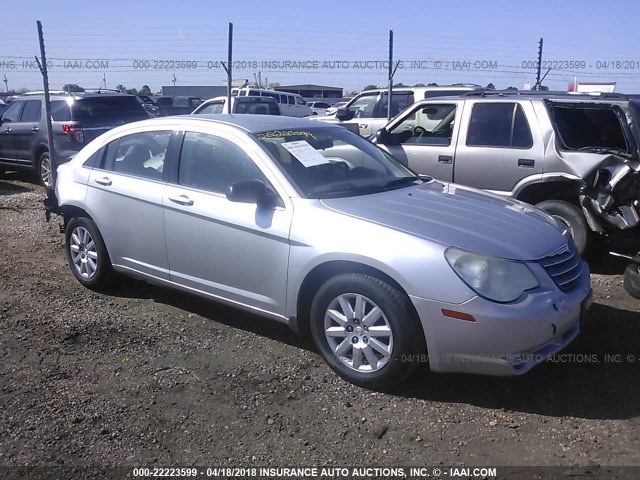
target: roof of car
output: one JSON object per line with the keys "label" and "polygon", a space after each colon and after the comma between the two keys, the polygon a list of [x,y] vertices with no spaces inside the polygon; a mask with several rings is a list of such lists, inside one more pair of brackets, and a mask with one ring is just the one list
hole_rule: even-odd
{"label": "roof of car", "polygon": [[328,124],[321,122],[302,118],[286,116],[246,114],[200,114],[196,115],[183,115],[162,117],[143,121],[149,125],[171,123],[179,119],[180,122],[195,123],[204,121],[209,122],[221,123],[238,127],[243,129],[248,132],[253,133],[277,129],[330,128],[336,127],[336,125]]}

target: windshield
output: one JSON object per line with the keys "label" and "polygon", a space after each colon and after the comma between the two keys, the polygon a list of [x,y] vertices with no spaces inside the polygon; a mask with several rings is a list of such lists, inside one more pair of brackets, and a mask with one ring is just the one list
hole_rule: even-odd
{"label": "windshield", "polygon": [[400,164],[396,159],[359,136],[341,127],[332,128],[309,128],[260,132],[255,135],[260,144],[268,151],[302,196],[309,198],[330,198],[354,196],[380,192],[422,182],[414,173]]}

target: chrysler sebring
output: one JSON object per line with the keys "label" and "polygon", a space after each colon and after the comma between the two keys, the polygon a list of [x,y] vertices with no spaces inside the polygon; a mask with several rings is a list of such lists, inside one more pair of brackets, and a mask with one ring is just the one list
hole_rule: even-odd
{"label": "chrysler sebring", "polygon": [[321,356],[335,372],[348,381],[370,389],[386,389],[404,380],[419,362],[427,362],[431,371],[510,375],[523,374],[570,343],[577,336],[590,293],[589,272],[568,234],[554,219],[533,207],[471,188],[416,175],[384,151],[342,127],[298,118],[255,115],[207,115],[186,117],[166,117],[129,124],[111,130],[90,143],[70,162],[59,167],[55,191],[49,200],[50,209],[63,216],[67,262],[78,281],[91,289],[103,289],[123,274],[232,305],[292,325],[298,332],[310,332]]}

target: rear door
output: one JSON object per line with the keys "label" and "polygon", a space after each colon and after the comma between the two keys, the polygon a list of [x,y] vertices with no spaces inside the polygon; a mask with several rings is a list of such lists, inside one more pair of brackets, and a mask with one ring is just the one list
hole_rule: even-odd
{"label": "rear door", "polygon": [[429,175],[444,181],[453,181],[454,161],[456,153],[456,142],[459,134],[461,117],[464,104],[464,100],[435,102],[428,104],[418,104],[404,113],[388,127],[391,141],[389,145],[382,146],[394,156],[417,173]]}
{"label": "rear door", "polygon": [[455,160],[454,177],[455,182],[504,194],[510,194],[515,188],[517,184],[525,179],[532,180],[539,180],[543,171],[544,146],[540,128],[534,128],[537,124],[534,108],[530,100],[512,101],[490,101],[468,100],[463,113]]}
{"label": "rear door", "polygon": [[111,142],[106,147],[102,159],[90,175],[86,203],[105,241],[112,263],[129,271],[138,272],[165,280],[169,280],[169,274],[164,233],[163,195],[166,184],[166,173],[164,169],[164,162],[171,145],[172,131],[164,130],[129,134]]}
{"label": "rear door", "polygon": [[188,131],[184,135],[179,164],[164,197],[167,253],[173,282],[221,298],[282,315],[285,311],[287,274],[289,253],[289,234],[292,208],[261,208],[255,204],[232,202],[226,198],[227,187],[236,181],[257,179],[270,184],[264,174],[254,161],[258,147],[252,150],[246,145],[238,143],[237,139],[222,132],[218,135]]}
{"label": "rear door", "polygon": [[14,140],[13,131],[15,126],[19,124],[26,101],[14,101],[3,111],[1,116],[2,122],[0,126],[0,159],[6,161],[17,162],[17,157],[16,144]]}

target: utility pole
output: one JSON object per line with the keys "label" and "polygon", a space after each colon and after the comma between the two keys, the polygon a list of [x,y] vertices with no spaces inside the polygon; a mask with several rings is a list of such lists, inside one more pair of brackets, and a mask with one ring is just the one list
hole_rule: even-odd
{"label": "utility pole", "polygon": [[104,89],[106,90],[107,89],[106,76],[106,72],[103,72],[103,77],[102,81],[101,86],[104,85]]}
{"label": "utility pole", "polygon": [[43,32],[41,22],[37,20],[37,27],[41,57],[41,63],[37,56],[35,58],[43,77],[44,97],[48,144],[51,175],[51,184],[47,189],[53,191],[55,184],[57,174],[56,170],[57,166],[56,158],[54,150],[53,134],[52,130],[50,97],[49,92],[49,84],[45,49]]}
{"label": "utility pole", "polygon": [[231,100],[232,78],[232,55],[233,47],[232,49],[233,37],[233,24],[229,21],[228,34],[228,54],[227,63],[221,61],[221,63],[227,74],[227,81],[228,85],[227,92],[227,104],[229,107],[229,113],[231,106]]}
{"label": "utility pole", "polygon": [[540,90],[541,78],[542,53],[543,51],[543,38],[540,38],[539,43],[538,56],[536,81],[535,90]]}
{"label": "utility pole", "polygon": [[387,116],[387,120],[390,120],[391,116],[392,97],[393,81],[393,72],[394,74],[393,65],[393,32],[391,29],[389,32],[389,54],[388,77],[388,95]]}
{"label": "utility pole", "polygon": [[172,99],[176,98],[175,97],[175,88],[177,80],[177,79],[174,72],[172,82],[174,87],[172,91]]}
{"label": "utility pole", "polygon": [[8,85],[8,80],[6,74],[4,74],[4,80],[3,80],[5,84],[5,88],[7,93],[9,92]]}

